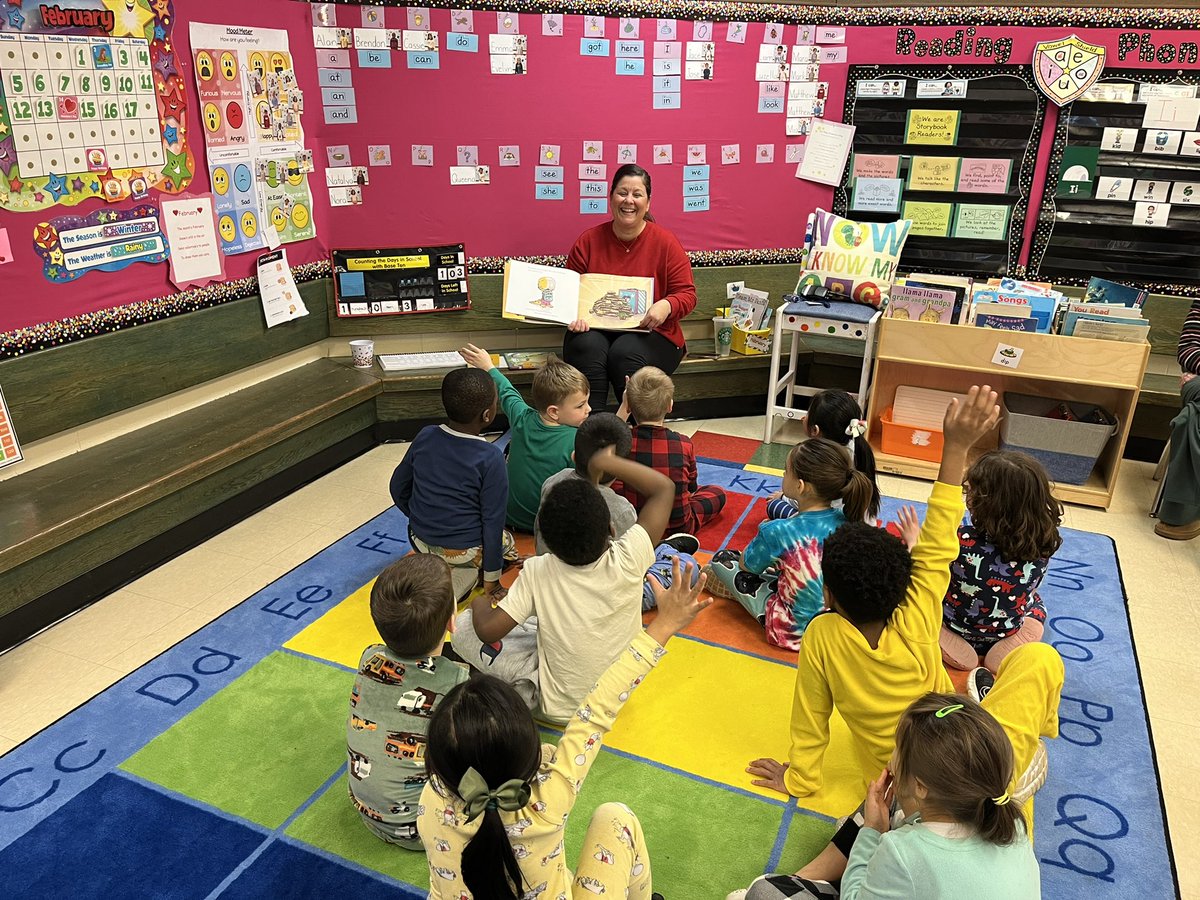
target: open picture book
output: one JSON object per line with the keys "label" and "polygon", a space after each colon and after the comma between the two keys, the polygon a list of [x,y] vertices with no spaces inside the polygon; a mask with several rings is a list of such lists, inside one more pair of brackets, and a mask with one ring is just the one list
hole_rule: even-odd
{"label": "open picture book", "polygon": [[638,331],[654,295],[654,278],[589,273],[581,275],[568,269],[509,260],[505,263],[502,317],[523,321],[540,321],[566,325],[578,319],[586,321],[591,328],[606,330]]}

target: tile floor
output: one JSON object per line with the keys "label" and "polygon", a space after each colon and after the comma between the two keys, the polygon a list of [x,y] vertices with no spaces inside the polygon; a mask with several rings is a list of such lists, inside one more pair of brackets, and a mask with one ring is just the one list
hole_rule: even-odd
{"label": "tile floor", "polygon": [[[376,448],[0,656],[0,756],[389,506],[388,480],[408,445],[391,443]],[[1183,897],[1200,899],[1200,806],[1200,657],[1193,654],[1200,622],[1200,541],[1179,544],[1156,537],[1147,515],[1156,487],[1151,463],[1124,462],[1113,505],[1107,512],[1075,506],[1068,507],[1065,525],[1111,535],[1118,546],[1149,709]],[[687,433],[703,430],[762,440],[762,416],[674,423],[676,428]],[[927,482],[881,475],[880,486],[886,495],[915,500],[927,499]],[[796,440],[799,427],[792,422],[777,429],[775,441]],[[54,700],[30,709],[27,698],[33,694]]]}

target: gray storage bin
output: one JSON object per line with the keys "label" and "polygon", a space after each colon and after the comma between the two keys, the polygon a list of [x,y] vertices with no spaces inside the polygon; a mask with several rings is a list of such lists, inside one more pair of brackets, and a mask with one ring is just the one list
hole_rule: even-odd
{"label": "gray storage bin", "polygon": [[[1087,481],[1098,458],[1117,429],[1117,420],[1107,410],[1092,404],[1068,402],[1056,399],[1006,392],[1003,398],[1004,413],[1000,429],[1002,449],[1021,450],[1040,461],[1053,481],[1071,484],[1082,484]],[[1080,421],[1071,421],[1048,417],[1049,412],[1065,403]],[[1104,425],[1081,421],[1097,410],[1101,413]]]}

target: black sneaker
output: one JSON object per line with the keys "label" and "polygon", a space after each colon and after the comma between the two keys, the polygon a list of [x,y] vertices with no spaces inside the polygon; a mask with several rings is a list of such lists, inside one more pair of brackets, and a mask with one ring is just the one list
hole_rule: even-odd
{"label": "black sneaker", "polygon": [[664,539],[662,543],[669,545],[678,552],[690,555],[695,555],[698,551],[700,547],[700,543],[697,538],[692,535],[685,533],[675,533]]}
{"label": "black sneaker", "polygon": [[967,690],[969,695],[978,702],[982,701],[994,687],[995,677],[986,667],[977,667],[968,674],[967,683]]}

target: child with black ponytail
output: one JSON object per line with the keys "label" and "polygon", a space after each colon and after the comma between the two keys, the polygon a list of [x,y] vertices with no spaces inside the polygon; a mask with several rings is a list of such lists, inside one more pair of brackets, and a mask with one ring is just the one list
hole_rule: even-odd
{"label": "child with black ponytail", "polygon": [[[847,447],[850,452],[855,469],[867,477],[871,484],[871,494],[865,517],[868,524],[875,524],[880,509],[881,495],[877,483],[874,453],[866,437],[867,425],[862,409],[852,395],[842,390],[829,389],[819,392],[811,398],[805,419],[805,427],[809,438],[822,437]],[[773,519],[788,518],[797,514],[797,506],[780,491],[771,497],[767,505],[767,516]]]}
{"label": "child with black ponytail", "polygon": [[655,585],[658,615],[610,665],[567,726],[558,746],[543,745],[527,705],[511,686],[491,676],[478,676],[452,690],[437,707],[429,724],[426,764],[430,776],[418,808],[418,824],[430,865],[430,900],[523,900],[604,896],[651,900],[650,861],[639,821],[626,805],[610,802],[598,807],[586,832],[577,869],[573,875],[563,859],[566,824],[581,787],[619,710],[665,652],[664,646],[675,633],[687,626],[712,599],[700,599],[705,577],[695,579],[690,563],[681,579],[679,561],[674,560],[670,589]]}

